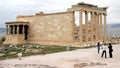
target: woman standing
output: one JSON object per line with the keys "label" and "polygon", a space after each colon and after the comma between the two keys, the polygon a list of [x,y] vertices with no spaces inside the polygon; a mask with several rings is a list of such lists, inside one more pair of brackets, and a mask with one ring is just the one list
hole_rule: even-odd
{"label": "woman standing", "polygon": [[112,58],[112,53],[113,51],[111,43],[110,42],[108,47],[109,49],[109,57]]}

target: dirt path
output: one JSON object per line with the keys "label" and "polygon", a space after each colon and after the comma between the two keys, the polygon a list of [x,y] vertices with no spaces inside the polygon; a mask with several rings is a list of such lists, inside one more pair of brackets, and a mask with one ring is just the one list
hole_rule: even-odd
{"label": "dirt path", "polygon": [[[72,51],[69,51],[56,53],[44,55],[40,55],[27,57],[22,58],[22,60],[15,59],[11,59],[5,60],[0,61],[0,68],[120,68],[120,44],[116,45],[113,45],[113,58],[109,58],[109,57],[106,59],[107,58],[101,58],[101,51],[100,54],[97,54],[97,48],[81,49],[76,50]],[[107,51],[107,57],[108,55],[109,56],[108,54],[108,49]]]}

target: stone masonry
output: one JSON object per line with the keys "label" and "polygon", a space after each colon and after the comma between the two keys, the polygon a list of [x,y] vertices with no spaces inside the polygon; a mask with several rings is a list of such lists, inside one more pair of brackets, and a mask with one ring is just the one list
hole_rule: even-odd
{"label": "stone masonry", "polygon": [[[70,46],[78,46],[78,47],[86,45],[95,45],[98,41],[102,43],[103,41],[106,42],[106,15],[107,15],[106,11],[107,7],[103,7],[103,8],[93,5],[85,3],[81,2],[83,3],[79,3],[76,5],[72,5],[72,8],[67,8],[69,9],[65,12],[61,12],[57,13],[46,14],[42,12],[37,13],[34,15],[25,16],[21,15],[17,16],[17,21],[15,22],[6,22],[6,41],[3,43],[6,44],[23,44],[27,43],[36,44],[53,45]],[[75,23],[75,15],[74,17],[75,11],[78,11],[79,13],[79,26],[76,26]],[[84,23],[86,24],[83,24],[83,17],[84,17],[85,21]],[[88,20],[88,19],[90,15],[90,20]],[[86,16],[83,16],[83,12],[84,14]]]}

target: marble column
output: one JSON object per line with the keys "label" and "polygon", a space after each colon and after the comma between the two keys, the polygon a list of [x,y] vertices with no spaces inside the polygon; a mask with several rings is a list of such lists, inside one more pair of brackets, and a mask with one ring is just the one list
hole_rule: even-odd
{"label": "marble column", "polygon": [[8,25],[8,34],[10,34],[10,25]]}
{"label": "marble column", "polygon": [[97,37],[97,42],[99,42],[99,13],[97,13],[97,25],[96,23],[97,27],[97,32],[96,39]]}
{"label": "marble column", "polygon": [[8,25],[6,25],[6,36],[8,33]]}
{"label": "marble column", "polygon": [[23,24],[22,34],[24,34],[25,29]]}
{"label": "marble column", "polygon": [[11,34],[13,34],[13,25],[11,25]]}
{"label": "marble column", "polygon": [[15,25],[13,25],[13,34],[15,34]]}
{"label": "marble column", "polygon": [[83,40],[83,36],[82,25],[82,12],[84,11],[79,11],[80,15],[80,22],[79,20],[80,24],[80,29],[79,27],[80,31],[80,35],[79,33],[80,37],[79,35],[80,43],[81,45],[83,41],[81,40]]}
{"label": "marble column", "polygon": [[90,21],[91,29],[91,44],[93,44],[93,18],[94,12],[91,12],[91,23]]}
{"label": "marble column", "polygon": [[102,36],[103,38],[102,33],[102,12],[100,15],[100,29],[99,33],[100,35],[100,39],[101,43],[103,43],[103,39]]}
{"label": "marble column", "polygon": [[17,25],[17,34],[19,34],[19,25]]}
{"label": "marble column", "polygon": [[97,16],[95,11],[94,16],[94,44],[96,41],[96,26],[97,28],[96,24],[97,20],[96,16]]}
{"label": "marble column", "polygon": [[96,24],[95,22],[96,26],[96,36],[95,34],[96,40],[95,40],[97,44],[98,40],[98,14],[97,12],[95,18],[96,16]]}
{"label": "marble column", "polygon": [[85,15],[85,23],[86,35],[86,45],[88,45],[88,12],[86,10]]}
{"label": "marble column", "polygon": [[12,26],[10,24],[9,28],[10,30],[10,34],[12,34]]}
{"label": "marble column", "polygon": [[106,31],[107,33],[106,26],[106,14],[104,14],[104,42],[106,42],[107,35],[105,34],[107,34]]}

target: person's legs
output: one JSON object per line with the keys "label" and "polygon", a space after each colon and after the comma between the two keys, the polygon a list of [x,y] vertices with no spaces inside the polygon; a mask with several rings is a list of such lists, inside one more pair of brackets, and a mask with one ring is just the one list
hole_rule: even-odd
{"label": "person's legs", "polygon": [[106,51],[104,51],[105,55],[105,58],[107,58],[106,55]]}
{"label": "person's legs", "polygon": [[111,57],[111,54],[109,49],[109,57]]}
{"label": "person's legs", "polygon": [[111,59],[113,56],[112,55],[112,51],[111,54]]}
{"label": "person's legs", "polygon": [[112,58],[112,52],[110,52],[110,58]]}
{"label": "person's legs", "polygon": [[98,47],[98,55],[100,50]]}
{"label": "person's legs", "polygon": [[101,58],[102,56],[103,58],[104,52],[103,50]]}

